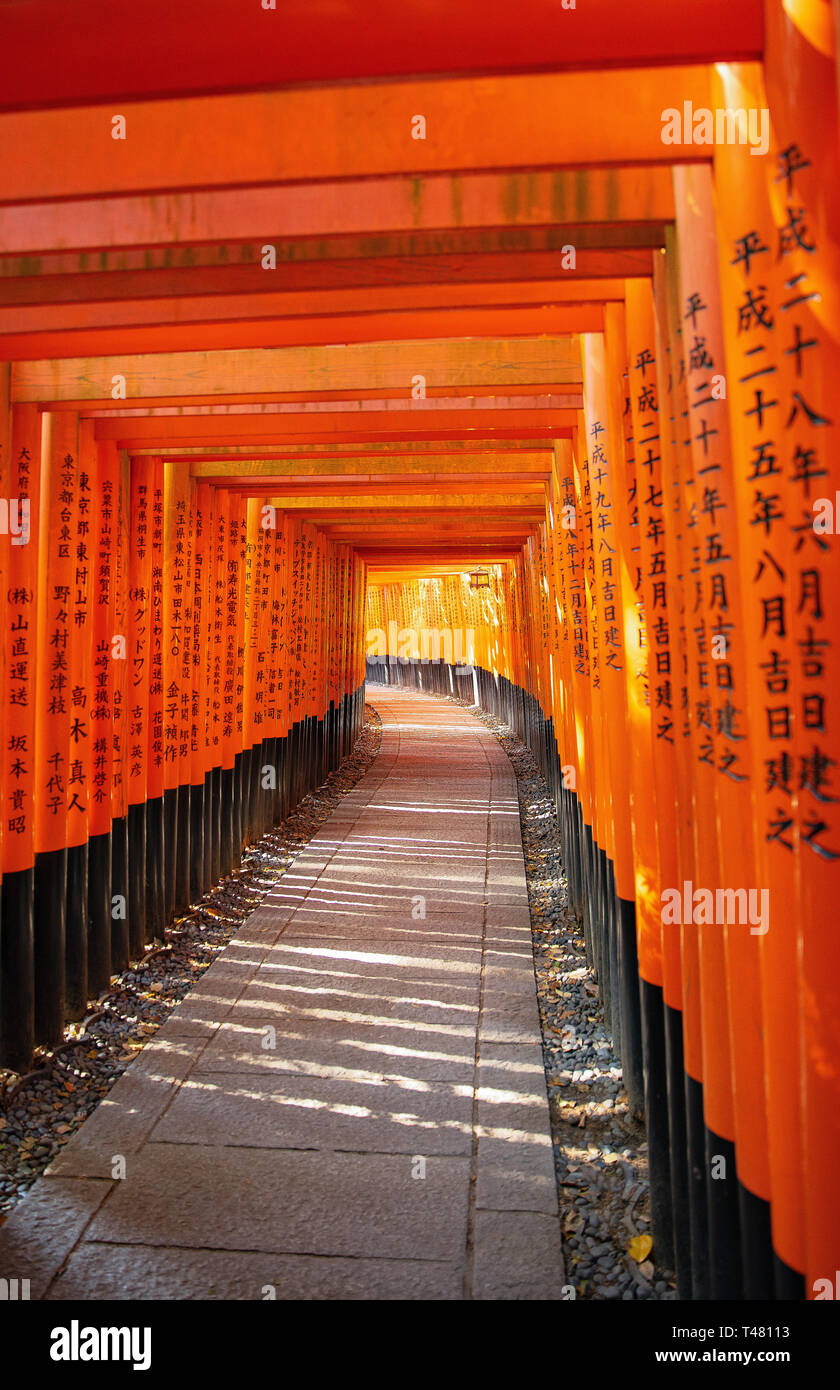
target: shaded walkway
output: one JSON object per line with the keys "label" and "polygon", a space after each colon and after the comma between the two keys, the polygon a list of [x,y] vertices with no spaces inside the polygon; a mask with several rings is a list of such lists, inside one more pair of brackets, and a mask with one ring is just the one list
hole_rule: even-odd
{"label": "shaded walkway", "polygon": [[369,693],[383,720],[381,750],[375,763],[97,1109],[0,1231],[0,1276],[30,1278],[33,1298],[344,1298],[558,1298],[563,1280],[556,1197],[515,781],[508,760],[491,733],[461,710],[408,691],[375,688]]}

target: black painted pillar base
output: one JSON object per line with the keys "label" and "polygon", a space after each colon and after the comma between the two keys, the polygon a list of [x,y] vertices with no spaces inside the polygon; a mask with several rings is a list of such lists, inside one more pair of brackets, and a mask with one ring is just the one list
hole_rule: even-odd
{"label": "black painted pillar base", "polygon": [[692,1285],[694,1301],[711,1299],[709,1261],[709,1226],[706,1172],[705,1129],[703,1117],[703,1086],[686,1073],[685,1078],[689,1213],[690,1218]]}
{"label": "black painted pillar base", "polygon": [[254,749],[243,749],[240,755],[241,793],[242,799],[240,845],[240,854],[245,845],[253,840],[253,824],[254,788],[252,772],[254,765]]}
{"label": "black painted pillar base", "polygon": [[191,789],[188,783],[178,787],[177,800],[177,854],[175,872],[175,914],[181,917],[190,907],[190,859],[191,855],[190,826]]}
{"label": "black painted pillar base", "polygon": [[236,767],[221,769],[220,782],[221,799],[220,816],[220,867],[219,878],[225,878],[231,873],[233,862],[233,849],[235,829],[234,810],[234,780]]}
{"label": "black painted pillar base", "polygon": [[619,960],[620,932],[617,917],[614,873],[612,864],[605,851],[601,849],[601,891],[603,918],[606,935],[604,946],[604,961],[606,986],[605,1007],[608,1026],[612,1036],[615,1054],[623,1065],[620,1003]]}
{"label": "black painted pillar base", "polygon": [[279,736],[275,739],[277,775],[277,786],[273,802],[272,825],[277,826],[283,821],[285,814],[285,790],[286,768],[286,738]]}
{"label": "black painted pillar base", "polygon": [[645,1100],[642,1049],[642,1033],[640,999],[640,982],[637,943],[635,903],[616,896],[617,921],[619,938],[620,977],[619,981],[623,1079],[631,1112],[638,1118],[642,1118],[645,1110]]}
{"label": "black painted pillar base", "polygon": [[804,1275],[790,1266],[774,1253],[773,1262],[775,1297],[778,1301],[803,1301],[806,1297],[806,1287]]}
{"label": "black painted pillar base", "polygon": [[212,862],[211,885],[216,885],[223,876],[222,863],[222,817],[223,797],[222,786],[223,772],[221,766],[213,768],[211,772],[211,788]]}
{"label": "black painted pillar base", "polygon": [[233,832],[229,873],[239,865],[244,840],[243,803],[242,789],[243,783],[243,752],[237,752],[234,757],[234,763],[232,779],[232,798]]}
{"label": "black painted pillar base", "polygon": [[88,844],[88,899],[89,921],[88,944],[88,987],[91,997],[97,996],[108,987],[111,973],[111,831],[90,837]]}
{"label": "black painted pillar base", "polygon": [[65,947],[66,925],[67,849],[36,853],[34,871],[34,1027],[36,1044],[52,1047],[62,1041],[65,1018]]}
{"label": "black painted pillar base", "polygon": [[27,868],[4,874],[0,889],[0,920],[2,924],[0,935],[0,1066],[22,1073],[29,1069],[35,1044],[34,983],[34,868]]}
{"label": "black painted pillar base", "polygon": [[667,1072],[663,1000],[661,988],[640,978],[641,1023],[645,1073],[644,1077],[645,1121],[647,1134],[653,1238],[658,1263],[672,1270],[675,1266],[671,1171],[669,1137]]}
{"label": "black painted pillar base", "polygon": [[164,789],[163,798],[164,883],[164,925],[168,926],[173,920],[175,909],[176,887],[176,867],[178,851],[177,829],[178,788]]}
{"label": "black painted pillar base", "polygon": [[677,1292],[680,1300],[692,1299],[692,1257],[685,1102],[685,1086],[682,1013],[664,1003],[664,1029],[667,1073],[669,1142],[674,1240],[674,1267],[677,1278]]}
{"label": "black painted pillar base", "polygon": [[190,816],[189,832],[190,840],[188,896],[191,904],[199,902],[205,893],[205,857],[204,840],[205,828],[204,781],[200,783],[193,783],[190,788],[189,812]]}
{"label": "black painted pillar base", "polygon": [[204,824],[203,829],[204,858],[203,875],[203,894],[210,892],[215,882],[213,871],[214,839],[214,814],[215,810],[213,798],[213,770],[208,770],[205,775],[203,789]]}
{"label": "black painted pillar base", "polygon": [[129,950],[132,961],[142,958],[147,940],[147,915],[148,903],[147,880],[147,839],[146,802],[129,805],[127,816],[128,850],[128,882],[129,892],[128,909]]}
{"label": "black painted pillar base", "polygon": [[74,1020],[84,1016],[88,999],[88,938],[89,922],[88,899],[88,849],[86,840],[83,844],[69,847],[67,851],[67,893],[65,939],[65,1021]]}
{"label": "black painted pillar base", "polygon": [[146,921],[147,939],[163,940],[166,925],[165,894],[164,799],[162,795],[146,802],[146,876],[147,894]]}
{"label": "black painted pillar base", "polygon": [[705,1132],[706,1172],[709,1230],[709,1258],[711,1297],[715,1300],[743,1298],[743,1272],[742,1268],[740,1219],[734,1143],[719,1136],[707,1127]]}
{"label": "black painted pillar base", "polygon": [[773,1254],[771,1234],[771,1219],[769,1202],[759,1197],[744,1186],[739,1179],[738,1184],[738,1194],[743,1274],[743,1295],[744,1299],[768,1301],[774,1298]]}
{"label": "black painted pillar base", "polygon": [[112,972],[118,973],[125,969],[129,962],[128,897],[128,850],[127,817],[119,817],[112,822],[111,890],[112,895],[111,916],[111,954]]}

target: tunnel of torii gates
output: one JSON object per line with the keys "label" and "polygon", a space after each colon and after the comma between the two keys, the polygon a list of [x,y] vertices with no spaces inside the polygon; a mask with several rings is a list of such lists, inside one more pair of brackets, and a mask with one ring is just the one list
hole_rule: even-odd
{"label": "tunnel of torii gates", "polygon": [[349,751],[362,724],[366,677],[459,695],[501,716],[531,745],[556,799],[568,880],[633,1106],[647,1118],[656,1249],[686,1298],[819,1298],[840,1265],[840,649],[837,619],[840,401],[836,5],[823,0],[555,4],[521,0],[502,15],[477,3],[203,4],[198,26],[162,0],[122,8],[89,0],[83,27],[72,5],[28,0],[0,7],[6,73],[0,99],[0,437],[2,449],[2,1067],[24,1073],[96,996]]}

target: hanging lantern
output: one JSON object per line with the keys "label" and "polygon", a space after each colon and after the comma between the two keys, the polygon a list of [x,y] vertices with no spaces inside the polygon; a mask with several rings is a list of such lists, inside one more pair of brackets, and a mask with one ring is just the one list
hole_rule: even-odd
{"label": "hanging lantern", "polygon": [[490,575],[489,571],[479,565],[474,571],[469,572],[470,587],[474,590],[482,589],[490,587]]}

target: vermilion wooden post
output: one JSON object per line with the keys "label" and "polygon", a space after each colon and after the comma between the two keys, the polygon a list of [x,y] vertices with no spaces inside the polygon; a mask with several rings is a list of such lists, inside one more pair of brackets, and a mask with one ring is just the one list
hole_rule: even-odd
{"label": "vermilion wooden post", "polygon": [[335,616],[330,628],[326,660],[325,718],[326,738],[326,772],[332,771],[336,761],[336,749],[337,708],[340,698],[337,687],[337,655],[342,642],[346,612],[341,606],[344,596],[339,595],[337,576],[341,546],[329,546],[327,559],[326,586],[328,611]]}
{"label": "vermilion wooden post", "polygon": [[131,494],[130,507],[128,662],[126,700],[128,751],[128,825],[130,875],[129,934],[131,953],[136,958],[142,955],[147,936],[148,880],[147,824],[149,741],[149,710],[151,629],[153,612],[152,585],[153,554],[152,550],[155,461],[148,456],[131,459]]}
{"label": "vermilion wooden post", "polygon": [[[34,959],[35,752],[37,674],[41,651],[38,639],[39,521],[41,477],[41,420],[36,406],[16,406],[12,409],[9,434],[2,433],[4,495],[17,501],[17,536],[3,536],[3,571],[5,605],[3,613],[5,663],[4,670],[2,794],[3,798],[2,877],[2,906],[0,910],[0,1065],[22,1072],[28,1068],[35,1042]],[[0,406],[5,422],[8,403],[7,385]]]}
{"label": "vermilion wooden post", "polygon": [[356,585],[356,599],[350,638],[355,659],[350,666],[355,687],[352,732],[350,747],[351,752],[364,723],[365,715],[364,709],[365,695],[364,687],[365,671],[364,646],[365,640],[365,597],[367,589],[367,572],[365,564],[354,557],[352,563]]}
{"label": "vermilion wooden post", "polygon": [[150,556],[148,614],[149,640],[148,655],[147,727],[144,734],[147,745],[146,780],[147,784],[146,823],[147,904],[146,918],[149,937],[162,939],[167,923],[166,913],[164,827],[165,763],[166,735],[164,725],[164,657],[166,633],[164,574],[165,570],[165,481],[163,459],[151,455],[148,478],[150,515],[148,542]]}
{"label": "vermilion wooden post", "polygon": [[178,814],[179,780],[180,704],[181,690],[179,666],[183,636],[181,616],[183,595],[177,591],[183,588],[183,553],[177,553],[177,543],[183,544],[183,534],[179,538],[175,531],[184,529],[182,514],[179,522],[178,503],[179,499],[177,465],[169,460],[164,460],[164,554],[163,593],[164,635],[163,658],[163,735],[164,781],[163,804],[164,839],[164,918],[167,925],[172,921],[176,907],[176,878],[178,857],[186,848],[179,841],[180,819]]}
{"label": "vermilion wooden post", "polygon": [[[19,529],[19,518],[23,520],[23,514],[12,499],[11,442],[11,401],[10,396],[11,370],[10,363],[0,363],[0,498],[5,499],[5,525],[0,534],[0,630],[5,626],[6,601],[5,582],[10,572],[9,556],[13,530]],[[0,971],[2,968],[2,900],[3,824],[0,818]],[[0,652],[0,689],[5,695],[6,649]],[[5,780],[3,766],[0,762],[0,799],[3,794]],[[3,718],[0,714],[0,748],[4,737]],[[0,1024],[0,1046],[2,1046],[2,1024]],[[16,539],[19,546],[21,537]]]}
{"label": "vermilion wooden post", "polygon": [[72,669],[72,603],[75,533],[78,520],[78,417],[74,412],[46,413],[42,420],[38,596],[38,650],[36,682],[39,693],[35,717],[34,801],[35,815],[35,1033],[37,1042],[54,1047],[62,1038],[65,1018],[66,984],[65,953],[66,932],[68,767],[70,750],[70,696]]}
{"label": "vermilion wooden post", "polygon": [[315,555],[316,533],[310,524],[304,523],[305,557],[301,641],[301,661],[303,676],[304,757],[304,780],[302,790],[304,796],[313,784],[316,707],[316,684],[318,640],[317,627],[323,621],[322,616],[315,613],[315,580],[316,564]]}
{"label": "vermilion wooden post", "polygon": [[213,613],[210,732],[213,775],[212,779],[214,812],[212,827],[212,876],[215,884],[227,871],[228,853],[226,847],[230,834],[231,815],[230,802],[230,778],[225,768],[225,669],[226,665],[228,520],[227,509],[228,494],[225,489],[215,488],[213,543]]}
{"label": "vermilion wooden post", "polygon": [[115,449],[99,443],[95,444],[95,504],[91,530],[93,599],[91,621],[92,680],[91,707],[91,766],[88,859],[88,899],[90,919],[88,957],[88,982],[92,996],[107,989],[111,971],[112,902],[111,885],[112,846],[112,794],[115,603],[114,580],[117,536],[118,460]]}
{"label": "vermilion wooden post", "polygon": [[290,726],[290,781],[291,805],[296,804],[301,795],[301,696],[302,682],[301,659],[303,636],[303,573],[305,544],[300,523],[294,518],[292,524],[289,566],[290,652],[289,686]]}
{"label": "vermilion wooden post", "polygon": [[271,829],[282,820],[283,770],[284,760],[280,713],[280,630],[283,542],[282,519],[275,511],[272,515],[273,524],[266,532],[267,617],[266,632],[266,725],[276,779],[274,788],[267,798],[267,829]]}
{"label": "vermilion wooden post", "polygon": [[207,662],[210,634],[210,597],[209,576],[212,528],[212,486],[199,482],[194,489],[193,560],[193,611],[191,664],[190,745],[191,862],[190,867],[190,901],[196,904],[212,886],[208,856]]}
{"label": "vermilion wooden post", "polygon": [[[656,853],[652,830],[652,777],[649,765],[649,739],[642,737],[626,763],[624,786],[617,784],[618,805],[613,814],[618,823],[624,818],[626,832],[623,839],[616,824],[616,884],[618,893],[623,1069],[630,1106],[639,1114],[644,1113],[643,1042],[639,980],[640,948],[644,953],[645,978],[657,980],[662,968],[658,933],[650,920],[649,878]],[[617,716],[623,721],[619,731],[632,738],[633,708],[639,696],[639,682],[634,662],[641,661],[641,633],[637,604],[638,562],[633,546],[636,528],[635,480],[625,454],[629,417],[626,381],[626,333],[624,303],[616,302],[605,309],[604,347],[607,414],[613,457],[609,479],[598,486],[611,488],[613,529],[602,533],[598,543],[615,545],[616,604],[605,594],[605,643],[613,626],[618,626],[623,647],[621,682],[615,681],[616,698],[620,690],[623,697]],[[636,903],[640,895],[645,899],[646,921],[639,925]],[[615,750],[611,742],[610,778],[614,782]],[[623,882],[620,870],[621,858],[629,853],[631,862],[624,866]],[[633,833],[638,824],[639,851],[634,850]],[[638,719],[649,730],[642,703]],[[648,1019],[651,1035],[655,1030],[653,1018]],[[610,515],[607,506],[602,508],[602,518]],[[659,1224],[661,1230],[666,1219],[661,1213]]]}
{"label": "vermilion wooden post", "polygon": [[247,499],[239,494],[233,498],[231,507],[232,521],[231,534],[235,536],[231,575],[231,586],[236,582],[236,589],[229,588],[232,624],[234,663],[233,679],[234,715],[232,742],[234,757],[234,867],[238,866],[244,846],[246,833],[244,799],[245,777],[244,753],[245,741],[244,673],[245,667],[245,585],[244,581],[247,539]]}
{"label": "vermilion wooden post", "polygon": [[68,1020],[83,1016],[88,998],[89,901],[88,896],[88,853],[92,720],[92,624],[91,620],[93,531],[97,508],[95,485],[96,450],[92,421],[81,421],[79,431],[79,459],[77,473],[77,506],[72,539],[73,577],[71,598],[70,677],[68,700],[70,718],[67,781],[67,835],[68,849],[66,950],[66,1008]]}
{"label": "vermilion wooden post", "polygon": [[320,605],[322,538],[316,529],[312,537],[309,620],[307,628],[308,645],[311,653],[310,678],[311,688],[311,747],[309,765],[309,787],[319,783],[321,716],[320,686],[321,678],[321,665],[326,629],[332,618]]}
{"label": "vermilion wooden post", "polygon": [[329,604],[329,554],[332,545],[323,534],[319,532],[316,602],[316,611],[323,616],[322,630],[318,656],[317,741],[316,786],[323,782],[327,774],[326,759],[329,702],[328,695],[328,660],[330,643],[335,628],[340,624],[341,618]]}
{"label": "vermilion wooden post", "polygon": [[[792,689],[796,651],[792,638],[794,535],[800,512],[818,483],[808,475],[820,465],[813,461],[796,487],[794,467],[787,467],[779,387],[784,365],[784,258],[779,256],[764,162],[743,145],[720,145],[715,154],[720,279],[728,366],[728,395],[747,652],[747,676],[751,713],[754,843],[758,884],[766,897],[766,926],[759,939],[772,1220],[778,1290],[801,1291],[804,1257],[799,1089],[790,1085],[791,1072],[800,1071],[801,1037],[790,1029],[790,990],[798,984],[797,921],[800,909],[793,810],[797,793],[793,778],[795,710]],[[768,109],[759,67],[727,66],[714,73],[713,82],[722,106]],[[769,1260],[762,1297],[773,1296],[773,1269]]]}
{"label": "vermilion wooden post", "polygon": [[[680,885],[717,880],[717,836],[708,829],[715,824],[714,771],[709,761],[709,744],[714,744],[714,731],[701,708],[698,663],[702,655],[694,616],[703,601],[694,572],[694,540],[699,506],[691,448],[690,413],[683,350],[684,319],[680,295],[678,242],[675,227],[666,231],[666,252],[657,268],[657,314],[661,335],[668,342],[672,391],[671,448],[663,455],[664,481],[670,504],[666,510],[666,535],[677,559],[674,606],[680,617],[679,633],[682,646],[680,703],[682,737],[690,743],[685,757],[683,796],[677,808],[680,837]],[[662,909],[666,940],[671,927],[679,931],[682,983],[689,1216],[691,1235],[691,1276],[694,1299],[710,1298],[707,1168],[704,1105],[703,1018],[699,936],[692,921],[671,922]]]}
{"label": "vermilion wooden post", "polygon": [[[781,268],[777,376],[779,462],[792,499],[789,629],[795,653],[790,693],[793,702],[795,803],[794,828],[782,798],[767,830],[774,845],[796,831],[801,864],[799,940],[805,1250],[805,1291],[807,1298],[837,1297],[831,1281],[840,1265],[840,1199],[836,1162],[840,1147],[840,951],[834,910],[840,881],[840,796],[837,772],[840,755],[840,643],[835,605],[840,586],[840,544],[838,530],[840,413],[836,398],[840,371],[840,262],[837,163],[837,34],[829,6],[772,0],[766,7],[765,81],[772,121],[772,155],[763,162],[776,230],[770,253]],[[797,1205],[782,1194],[779,1226],[789,1232],[797,1218]],[[794,1295],[800,1290],[782,1278],[782,1286]],[[785,978],[788,1001],[796,985]]]}
{"label": "vermilion wooden post", "polygon": [[[625,281],[627,364],[627,414],[632,422],[633,475],[628,487],[630,561],[635,573],[634,588],[641,604],[640,625],[627,624],[631,641],[638,633],[638,645],[629,663],[635,677],[628,682],[628,711],[634,762],[633,817],[639,959],[645,1067],[645,1108],[648,1137],[655,1244],[670,1268],[675,1262],[672,1165],[685,1166],[685,1150],[672,1152],[669,1131],[669,1096],[664,1004],[664,954],[661,912],[662,886],[675,886],[675,877],[662,879],[663,857],[666,871],[677,868],[672,813],[674,798],[673,764],[674,716],[670,656],[664,509],[661,461],[661,429],[657,388],[653,301],[650,280]],[[675,851],[670,855],[661,842],[670,835]]]}
{"label": "vermilion wooden post", "polygon": [[278,530],[279,547],[277,557],[276,593],[278,604],[278,656],[277,675],[278,733],[282,747],[282,773],[281,818],[285,819],[289,812],[291,804],[291,776],[292,766],[291,743],[291,714],[290,677],[292,637],[290,596],[291,588],[291,559],[293,539],[292,520],[288,513],[283,513]]}
{"label": "vermilion wooden post", "polygon": [[214,740],[214,724],[216,695],[214,675],[216,634],[221,615],[216,603],[217,563],[217,488],[210,485],[206,494],[202,494],[205,535],[202,602],[204,609],[204,647],[200,654],[202,665],[203,724],[199,733],[204,772],[204,892],[210,891],[215,883],[214,853],[218,835],[219,796],[214,784],[217,761]]}
{"label": "vermilion wooden post", "polygon": [[[546,497],[546,539],[549,633],[550,646],[549,665],[553,714],[549,758],[552,774],[552,791],[560,829],[572,905],[577,908],[579,902],[577,852],[572,823],[572,803],[563,784],[561,769],[570,763],[572,722],[571,675],[569,660],[569,609],[565,578],[560,557],[562,500],[561,475],[566,485],[570,486],[571,446],[565,440],[565,457],[558,461],[557,448],[553,451],[552,474]],[[494,626],[499,628],[498,592],[494,585]],[[490,672],[496,663],[491,649]]]}
{"label": "vermilion wooden post", "polygon": [[[683,544],[685,510],[679,468],[688,451],[678,384],[680,366],[671,346],[667,257],[665,252],[654,261],[654,322],[651,326],[645,291],[635,306],[642,317],[643,339],[655,356],[659,461],[651,458],[651,479],[662,490],[662,530],[643,536],[643,550],[652,571],[660,548],[664,551],[666,580],[664,626],[657,617],[647,655],[655,702],[658,685],[665,684],[664,704],[670,686],[672,742],[668,742],[666,714],[654,728],[654,765],[660,886],[676,886],[695,881],[692,779],[693,772],[685,631],[686,625]],[[689,1161],[687,1088],[694,1089],[703,1073],[699,1035],[700,999],[684,999],[681,925],[662,923],[663,992],[669,1108],[668,1113],[677,1282],[680,1298],[692,1297],[696,1245],[699,1271],[707,1270],[707,1234],[704,1222],[701,1241],[692,1238],[692,1190],[705,1211],[704,1169]],[[685,1037],[689,1011],[697,1019],[697,1080],[685,1070]],[[631,352],[631,382],[635,361]],[[697,1288],[703,1287],[698,1271]]]}
{"label": "vermilion wooden post", "polygon": [[272,783],[276,781],[276,752],[269,713],[270,655],[271,600],[273,591],[273,533],[264,526],[260,519],[258,547],[259,577],[256,614],[258,635],[254,698],[254,719],[255,735],[259,742],[258,815],[257,833],[261,836],[271,829],[274,820],[271,811],[274,794]]}
{"label": "vermilion wooden post", "polygon": [[[699,671],[708,686],[701,705],[713,720],[718,737],[715,787],[721,876],[714,889],[757,892],[752,835],[751,727],[748,715],[747,652],[740,581],[739,538],[727,402],[715,388],[717,376],[727,371],[717,265],[717,229],[710,169],[676,170],[677,223],[681,234],[681,284],[683,301],[692,317],[691,333],[683,341],[689,400],[693,462],[700,483],[698,579],[704,604],[698,622],[704,646]],[[722,990],[727,1004],[730,1051],[729,1113],[720,1112],[724,1128],[717,1131],[707,1108],[713,1288],[720,1297],[736,1296],[742,1286],[749,1297],[767,1297],[771,1257],[769,1207],[770,1192],[762,1031],[755,1024],[762,1014],[758,938],[752,924],[726,909],[721,923],[717,906],[711,922],[701,920],[701,958],[710,969],[704,987],[704,1055],[719,1055],[717,1005]],[[728,1153],[716,1144],[716,1136],[735,1140],[737,1210],[728,1208],[728,1178],[714,1177]],[[765,424],[769,398],[760,379],[753,409]],[[741,1232],[741,1262],[733,1245],[738,1224]],[[721,1215],[718,1256],[714,1255],[717,1215]]]}
{"label": "vermilion wooden post", "polygon": [[594,530],[585,416],[580,411],[574,436],[581,539],[581,556],[587,636],[588,709],[590,736],[588,743],[590,756],[591,820],[588,842],[587,890],[584,901],[584,924],[590,961],[598,974],[599,989],[608,1021],[612,1021],[608,918],[603,890],[605,826],[609,808],[607,780],[604,776],[603,725],[599,637],[600,631],[596,601]]}
{"label": "vermilion wooden post", "polygon": [[[624,599],[615,505],[619,452],[623,447],[620,416],[611,404],[603,337],[599,335],[581,335],[584,370],[584,402],[589,452],[593,514],[593,551],[598,625],[599,667],[604,713],[604,744],[610,771],[607,861],[605,868],[610,929],[610,965],[613,1033],[621,1036],[622,1064],[631,1105],[642,1107],[638,1015],[634,1011],[626,980],[637,971],[629,771],[624,753],[627,745],[624,679],[625,659],[623,623]],[[630,971],[624,971],[623,960],[633,963]]]}
{"label": "vermilion wooden post", "polygon": [[[571,489],[564,494],[572,511],[566,514],[570,524],[565,531],[565,565],[569,594],[571,620],[571,685],[574,697],[573,736],[569,766],[577,796],[577,817],[580,842],[580,890],[582,919],[585,929],[589,920],[589,905],[594,895],[593,868],[594,823],[596,811],[594,788],[594,760],[591,703],[591,658],[586,576],[587,540],[587,517],[591,522],[591,509],[587,513],[581,439],[575,430],[571,452]],[[591,941],[586,942],[591,954]]]}
{"label": "vermilion wooden post", "polygon": [[111,960],[114,971],[122,971],[128,964],[130,955],[128,914],[130,869],[127,820],[128,804],[128,656],[130,509],[130,466],[128,456],[108,442],[104,446],[110,467],[112,462],[116,479],[113,581],[114,607],[112,719],[111,764],[112,806],[112,850],[111,873],[112,906]]}
{"label": "vermilion wooden post", "polygon": [[189,475],[188,465],[179,464],[175,530],[176,558],[175,576],[181,592],[176,595],[180,631],[176,670],[178,689],[178,830],[179,849],[176,867],[176,911],[179,915],[187,912],[191,901],[192,825],[191,789],[192,785],[192,713],[194,664],[193,651],[193,614],[194,582],[193,577],[195,484]]}
{"label": "vermilion wooden post", "polygon": [[260,573],[259,535],[261,530],[259,501],[255,496],[245,499],[246,524],[243,632],[244,650],[243,691],[243,831],[246,842],[251,843],[257,838],[256,822],[259,786],[259,751],[256,732],[255,689],[259,636],[258,613]]}
{"label": "vermilion wooden post", "polygon": [[221,811],[220,876],[228,876],[234,867],[235,813],[234,777],[236,769],[235,734],[236,677],[237,661],[236,639],[238,594],[240,580],[238,550],[238,518],[235,512],[235,497],[223,489],[218,495],[219,565],[221,607],[224,614],[220,668]]}
{"label": "vermilion wooden post", "polygon": [[276,517],[277,525],[274,534],[273,563],[273,590],[272,607],[274,640],[276,648],[273,664],[274,696],[274,734],[277,751],[278,789],[275,801],[274,823],[282,822],[287,812],[287,789],[288,763],[286,703],[287,697],[286,672],[288,636],[287,615],[287,565],[288,521],[279,511]]}

